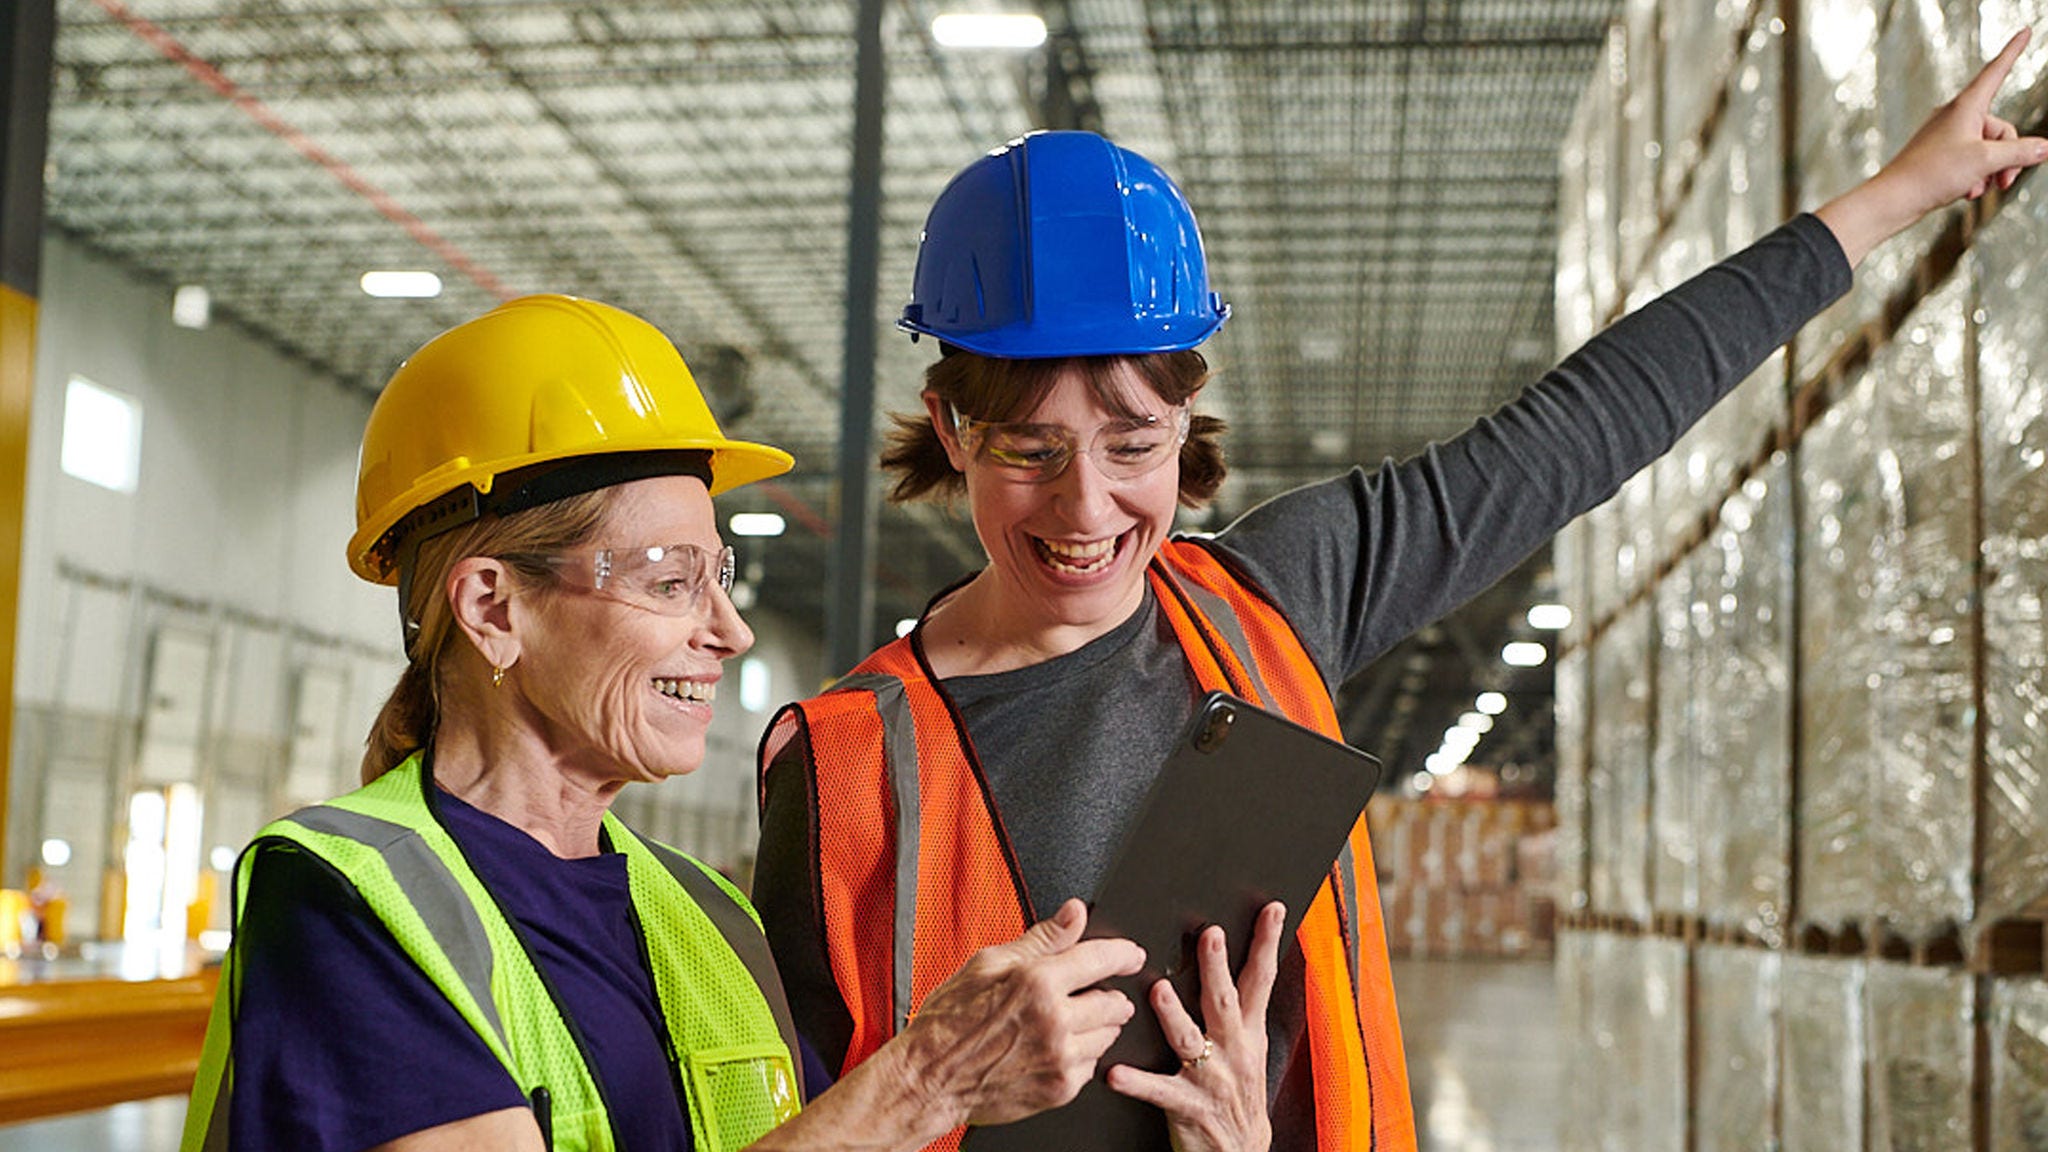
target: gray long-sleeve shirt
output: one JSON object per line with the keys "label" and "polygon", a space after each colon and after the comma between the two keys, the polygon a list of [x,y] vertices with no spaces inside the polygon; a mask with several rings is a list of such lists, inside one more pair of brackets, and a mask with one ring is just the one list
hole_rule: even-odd
{"label": "gray long-sleeve shirt", "polygon": [[[1838,244],[1819,219],[1803,215],[1611,326],[1505,406],[1453,439],[1405,461],[1350,472],[1270,499],[1217,534],[1213,543],[1259,584],[1293,624],[1331,689],[1402,639],[1457,607],[1512,569],[1567,522],[1610,496],[1849,285],[1850,270]],[[1030,898],[1042,916],[1070,896],[1090,896],[1158,768],[1192,712],[1199,693],[1173,634],[1150,595],[1130,620],[1072,653],[1024,669],[942,682],[960,710],[1022,868]],[[824,958],[807,783],[800,750],[791,748],[769,775],[754,898],[781,967],[799,1027],[834,1068],[843,1060],[850,1021]],[[1268,1013],[1275,1149],[1314,1147],[1300,951],[1290,944]]]}

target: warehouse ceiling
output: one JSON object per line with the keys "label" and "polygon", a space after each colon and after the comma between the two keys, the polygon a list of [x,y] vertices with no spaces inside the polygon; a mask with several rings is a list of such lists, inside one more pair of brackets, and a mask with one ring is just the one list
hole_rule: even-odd
{"label": "warehouse ceiling", "polygon": [[[233,323],[351,386],[373,392],[408,350],[511,294],[559,290],[609,301],[652,319],[678,342],[734,433],[790,447],[800,464],[789,478],[733,497],[730,507],[781,511],[795,523],[783,538],[745,544],[758,603],[822,633],[842,364],[855,85],[854,3],[811,0],[357,2],[353,0],[60,0],[45,219],[50,226],[164,286],[204,286],[217,323]],[[877,330],[891,322],[907,291],[922,213],[950,175],[978,153],[1034,127],[1092,127],[1157,160],[1181,182],[1203,223],[1214,283],[1235,315],[1206,351],[1221,374],[1201,403],[1231,421],[1232,478],[1214,515],[1189,527],[1217,526],[1262,498],[1349,465],[1411,454],[1504,402],[1550,361],[1557,150],[1616,6],[1614,0],[1044,0],[1048,45],[1021,56],[941,50],[927,32],[940,3],[890,0],[884,14],[887,86]],[[1496,653],[1548,571],[1540,560],[1362,676],[1345,692],[1347,731],[1406,775],[1478,687],[1506,687],[1518,700],[1488,757],[1549,760],[1548,668],[1510,680]],[[877,632],[981,561],[961,516],[884,509],[878,531]],[[931,348],[888,335],[876,367],[881,411],[912,409]],[[427,268],[445,282],[436,300],[370,299],[356,285],[370,268]]]}

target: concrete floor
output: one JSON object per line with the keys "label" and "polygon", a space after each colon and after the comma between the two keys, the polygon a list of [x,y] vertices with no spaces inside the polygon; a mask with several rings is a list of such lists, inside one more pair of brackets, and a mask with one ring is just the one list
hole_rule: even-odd
{"label": "concrete floor", "polygon": [[[1562,1084],[1553,971],[1546,961],[1396,961],[1394,974],[1420,1134],[1420,1152],[1557,1152]],[[53,1119],[0,1127],[0,1152],[176,1152],[185,1109],[183,1097],[166,1097]]]}

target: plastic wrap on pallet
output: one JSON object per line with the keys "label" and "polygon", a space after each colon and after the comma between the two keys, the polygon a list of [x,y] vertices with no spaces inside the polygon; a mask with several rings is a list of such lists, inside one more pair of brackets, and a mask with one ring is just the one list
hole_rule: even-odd
{"label": "plastic wrap on pallet", "polygon": [[1869,1018],[1871,1148],[1876,1152],[1953,1152],[1970,1147],[1973,1044],[1974,983],[1970,974],[1951,970],[1873,961],[1869,969],[1866,988]]}
{"label": "plastic wrap on pallet", "polygon": [[1691,915],[1698,909],[1697,815],[1694,809],[1701,772],[1708,770],[1701,759],[1697,726],[1700,647],[1694,619],[1694,572],[1702,553],[1698,550],[1679,562],[1655,588],[1654,607],[1657,638],[1654,733],[1651,766],[1651,904],[1656,913]]}
{"label": "plastic wrap on pallet", "polygon": [[1590,133],[1586,153],[1587,282],[1596,316],[1604,320],[1612,316],[1620,303],[1618,222],[1621,202],[1621,137],[1617,129],[1620,94],[1619,81],[1626,76],[1627,37],[1625,28],[1618,23],[1611,25],[1582,104]]}
{"label": "plastic wrap on pallet", "polygon": [[1879,477],[1883,522],[1877,600],[1883,664],[1877,699],[1876,780],[1871,794],[1880,815],[1871,826],[1879,912],[1899,934],[1918,942],[1970,921],[1974,818],[1971,767],[1975,738],[1975,641],[1972,617],[1976,531],[1972,501],[1972,403],[1966,389],[1966,320],[1970,285],[1967,266],[1924,300],[1873,362],[1881,428],[1873,463]]}
{"label": "plastic wrap on pallet", "polygon": [[1719,155],[1710,157],[1704,171],[1723,175],[1728,194],[1720,236],[1724,253],[1742,249],[1778,225],[1783,220],[1782,195],[1785,174],[1783,148],[1784,122],[1782,110],[1785,37],[1776,2],[1761,3],[1729,88],[1729,104],[1714,146]]}
{"label": "plastic wrap on pallet", "polygon": [[1985,708],[1984,873],[1978,919],[1985,922],[2048,908],[2048,615],[2044,615],[2044,590],[2048,590],[2048,266],[2040,256],[2048,247],[2048,199],[2037,186],[2027,186],[1977,236],[1973,245],[1980,268],[1979,379],[1983,467]]}
{"label": "plastic wrap on pallet", "polygon": [[1778,1011],[1780,954],[1768,951],[1703,945],[1695,954],[1695,1048],[1698,1054],[1696,1086],[1696,1152],[1754,1152],[1774,1146],[1771,1116],[1778,1080],[1778,1043],[1773,1027]]}
{"label": "plastic wrap on pallet", "polygon": [[[1886,158],[1900,150],[1930,113],[1960,90],[1982,64],[1975,54],[1975,0],[1914,0],[1892,4],[1880,38],[1877,67],[1884,80],[1879,89],[1880,152]],[[1868,281],[1865,291],[1887,297],[1910,282],[1916,265],[1966,209],[1960,204],[1930,214],[1872,251],[1858,271],[1857,280]]]}
{"label": "plastic wrap on pallet", "polygon": [[1790,551],[1793,529],[1789,493],[1789,464],[1780,454],[1722,506],[1720,523],[1706,545],[1711,557],[1702,563],[1712,631],[1703,630],[1702,730],[1713,733],[1700,797],[1700,909],[1708,922],[1739,926],[1771,946],[1782,942],[1789,868],[1790,822]]}
{"label": "plastic wrap on pallet", "polygon": [[1781,972],[1781,1152],[1863,1152],[1865,1115],[1864,1062],[1866,1056],[1864,1000],[1865,962],[1858,959],[1837,959],[1788,954],[1783,957]]}
{"label": "plastic wrap on pallet", "polygon": [[1736,63],[1740,27],[1749,7],[1748,0],[1692,0],[1664,5],[1660,30],[1664,49],[1662,136],[1666,143],[1661,181],[1665,203],[1675,202],[1686,174],[1696,172],[1702,160],[1701,141],[1717,97],[1726,85]]}
{"label": "plastic wrap on pallet", "polygon": [[1555,667],[1554,708],[1556,775],[1554,794],[1558,822],[1555,844],[1555,899],[1559,908],[1566,911],[1583,911],[1589,907],[1586,833],[1588,816],[1587,729],[1588,659],[1585,648],[1576,648],[1561,655]]}
{"label": "plastic wrap on pallet", "polygon": [[1599,992],[1593,965],[1595,934],[1563,930],[1557,935],[1554,965],[1561,1044],[1563,1105],[1560,1111],[1560,1152],[1596,1152],[1600,1127],[1599,1104],[1604,1060],[1597,1040],[1593,1004]]}
{"label": "plastic wrap on pallet", "polygon": [[1990,1057],[1991,1091],[1990,1152],[2035,1152],[2048,1147],[2048,984],[2038,979],[1998,979],[1992,989]]}
{"label": "plastic wrap on pallet", "polygon": [[1622,18],[1626,42],[1620,97],[1620,197],[1617,224],[1619,266],[1623,284],[1633,293],[1634,282],[1644,268],[1659,222],[1659,178],[1661,153],[1658,79],[1657,0],[1624,0]]}
{"label": "plastic wrap on pallet", "polygon": [[1562,647],[1576,646],[1584,639],[1591,621],[1586,572],[1587,523],[1583,516],[1567,524],[1553,539],[1551,548],[1552,570],[1559,600],[1571,611],[1571,619],[1558,638]]}
{"label": "plastic wrap on pallet", "polygon": [[1847,388],[1805,435],[1800,445],[1800,672],[1798,777],[1799,865],[1802,922],[1835,931],[1861,920],[1876,907],[1872,795],[1879,647],[1876,634],[1877,538],[1883,523],[1871,447],[1876,438],[1876,381],[1867,374]]}
{"label": "plastic wrap on pallet", "polygon": [[1616,496],[1619,503],[1618,542],[1615,560],[1617,585],[1624,600],[1633,597],[1647,585],[1660,560],[1657,551],[1658,526],[1655,514],[1655,467],[1653,462],[1625,481]]}
{"label": "plastic wrap on pallet", "polygon": [[[1596,192],[1590,185],[1596,176],[1588,157],[1589,151],[1611,149],[1613,134],[1597,115],[1609,104],[1595,99],[1595,89],[1611,85],[1603,69],[1596,69],[1569,125],[1559,155],[1558,212],[1558,255],[1554,284],[1555,344],[1560,355],[1582,344],[1601,328],[1605,315],[1593,296],[1591,265],[1595,202],[1604,196],[1604,188]],[[1604,216],[1604,199],[1598,206]]]}
{"label": "plastic wrap on pallet", "polygon": [[1595,933],[1581,937],[1582,960],[1576,993],[1583,1015],[1581,1057],[1571,1070],[1573,1110],[1589,1121],[1575,1134],[1573,1120],[1567,1120],[1567,1147],[1586,1147],[1601,1152],[1678,1152],[1683,1147],[1686,1081],[1686,951],[1684,945],[1669,940]]}
{"label": "plastic wrap on pallet", "polygon": [[[1883,0],[1809,0],[1801,9],[1797,67],[1798,106],[1794,111],[1799,134],[1794,142],[1795,171],[1799,173],[1798,204],[1809,211],[1875,173],[1884,158],[1879,108],[1878,46],[1881,10],[1889,5]],[[1862,326],[1880,314],[1889,286],[1860,272],[1850,292],[1802,329],[1795,343],[1797,379],[1809,379]]]}
{"label": "plastic wrap on pallet", "polygon": [[1597,621],[1610,615],[1621,603],[1617,557],[1621,541],[1622,502],[1618,494],[1588,511],[1580,518],[1585,527],[1585,547],[1587,601],[1592,620]]}
{"label": "plastic wrap on pallet", "polygon": [[1622,612],[1593,644],[1591,753],[1588,770],[1589,884],[1592,910],[1646,919],[1650,911],[1647,887],[1649,798],[1650,617],[1647,602],[1638,602]]}
{"label": "plastic wrap on pallet", "polygon": [[[1983,0],[1977,5],[1978,59],[1988,59],[1995,55],[2012,35],[2023,29],[2034,29],[2034,47],[2038,48],[2040,31],[2048,21],[2048,3],[2043,0]],[[2016,125],[2030,125],[2040,122],[2044,108],[2048,108],[2048,86],[2039,82],[2048,71],[2048,63],[2039,52],[2030,49],[2020,56],[1993,106],[1993,113]]]}

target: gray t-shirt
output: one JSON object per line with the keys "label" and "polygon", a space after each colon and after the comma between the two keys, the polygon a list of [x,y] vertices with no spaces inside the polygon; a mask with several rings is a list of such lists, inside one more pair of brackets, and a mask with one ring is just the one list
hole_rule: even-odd
{"label": "gray t-shirt", "polygon": [[[1280,495],[1248,512],[1209,542],[1260,587],[1294,626],[1331,689],[1404,638],[1449,612],[1510,571],[1570,520],[1606,499],[1850,284],[1850,268],[1825,224],[1805,214],[1611,326],[1509,403],[1456,437],[1402,462],[1387,461]],[[1068,897],[1090,895],[1171,744],[1192,714],[1198,687],[1150,593],[1132,619],[1074,652],[1024,669],[942,682],[962,716],[1036,908],[1043,915]],[[805,750],[791,747],[769,772],[754,898],[784,976],[799,1026],[832,1067],[842,1063],[850,1021],[824,958]],[[1289,944],[1269,1012],[1274,1148],[1314,1147],[1300,952]]]}

